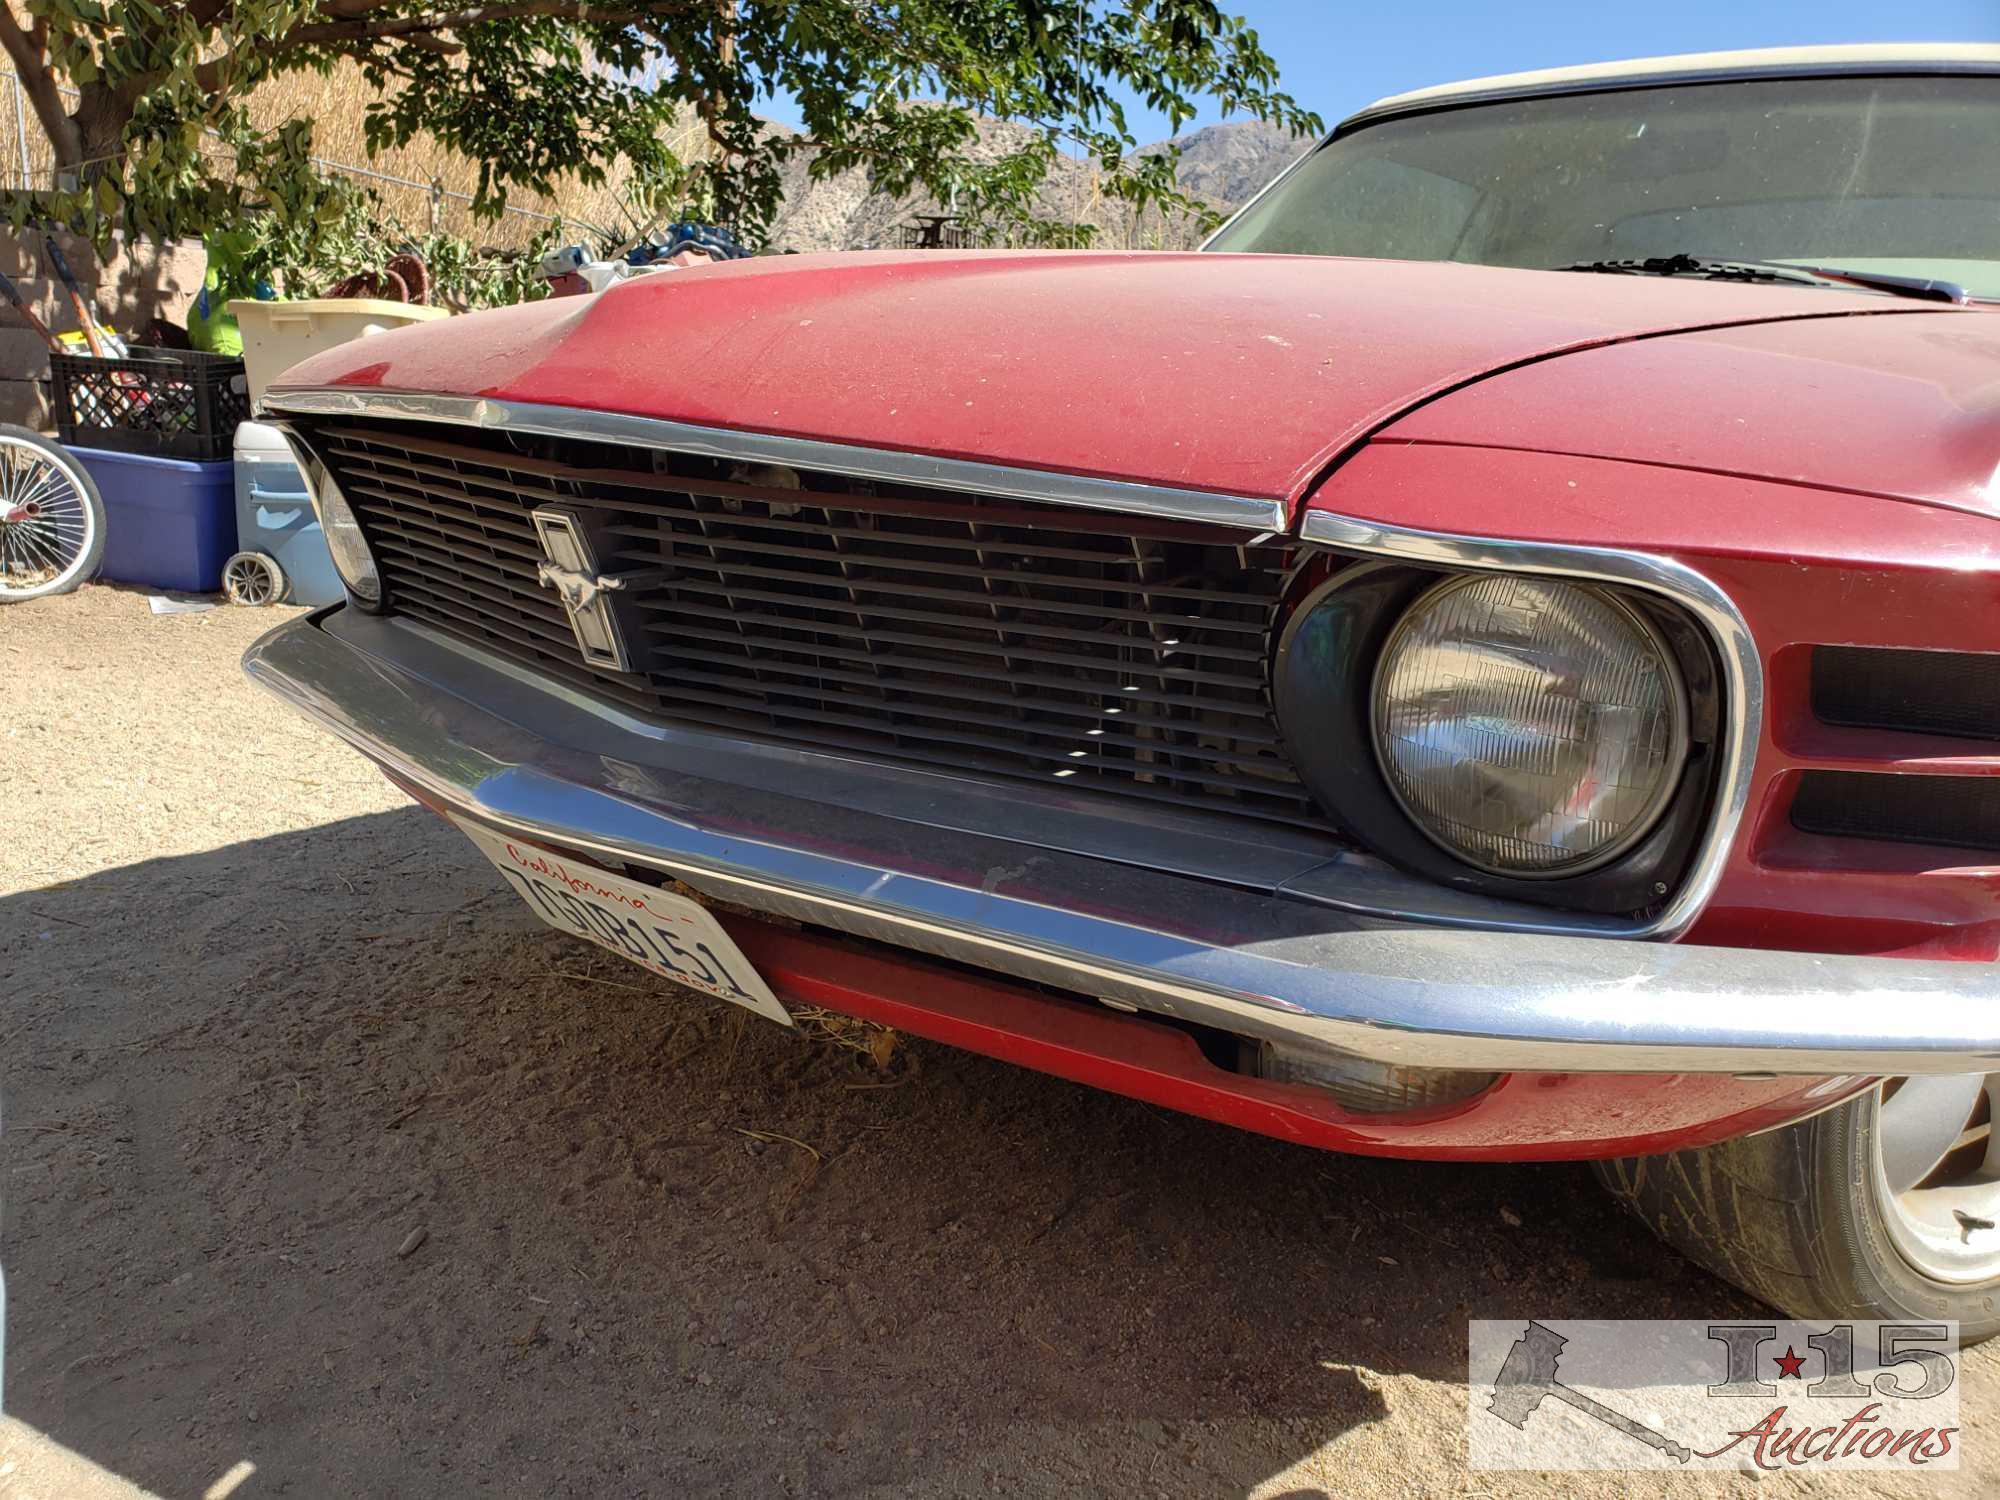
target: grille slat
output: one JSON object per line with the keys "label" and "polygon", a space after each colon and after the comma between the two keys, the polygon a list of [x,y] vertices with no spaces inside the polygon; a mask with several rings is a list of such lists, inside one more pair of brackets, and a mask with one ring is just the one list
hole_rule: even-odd
{"label": "grille slat", "polygon": [[[898,739],[936,747],[959,746],[1006,756],[1022,756],[1047,763],[1053,768],[1080,771],[1107,768],[1130,770],[1130,760],[1087,752],[1065,752],[1023,742],[1020,737],[979,735],[938,729],[905,721],[893,726]],[[833,725],[844,729],[874,731],[883,727],[880,721],[863,715],[814,709],[805,704],[780,701],[782,693],[768,700],[747,702],[739,695],[686,687],[686,680],[676,675],[676,701],[702,703],[717,708],[766,713],[781,721]],[[1172,769],[1173,778],[1223,788],[1241,788],[1246,778],[1175,765]],[[1280,785],[1261,789],[1305,802],[1305,792]],[[1192,758],[1177,755],[1169,744],[1148,745],[1153,752],[1175,760]],[[961,717],[959,724],[973,722]]]}
{"label": "grille slat", "polygon": [[375,531],[380,540],[379,551],[398,553],[419,563],[457,574],[471,573],[502,591],[505,600],[542,612],[567,627],[567,618],[555,596],[540,589],[534,569],[501,559],[474,557],[441,549],[436,538],[425,538],[398,527],[384,527]]}
{"label": "grille slat", "polygon": [[[1100,672],[1121,678],[1142,677],[1160,682],[1177,682],[1231,688],[1240,685],[1230,674],[1189,668],[1156,666],[1129,660],[1098,660],[1079,653],[1067,654],[1002,643],[993,645],[957,637],[936,638],[919,633],[852,626],[830,620],[800,620],[737,609],[731,616],[747,625],[762,625],[780,629],[794,629],[863,642],[884,642],[970,656],[1069,668],[1079,673]],[[649,633],[670,639],[680,627],[671,622],[654,622],[645,627]],[[735,597],[759,599],[760,594],[738,590]],[[857,612],[852,606],[840,606],[839,613],[850,616]],[[976,662],[958,662],[960,669],[976,669]],[[1123,692],[1123,685],[1106,685],[1110,692]],[[648,609],[670,609],[674,606],[648,604]],[[676,587],[687,591],[691,587],[677,582]],[[725,594],[720,590],[694,590]]]}
{"label": "grille slat", "polygon": [[[1002,643],[992,648],[971,639],[965,627],[973,623],[965,616],[847,600],[803,598],[783,592],[704,582],[683,577],[669,585],[675,595],[719,596],[734,606],[737,600],[828,612],[835,616],[892,620],[907,624],[931,624],[962,633],[942,638],[859,626],[853,631],[863,639],[898,641],[1089,670],[1111,671],[1236,687],[1240,679],[1231,673],[1190,667],[1158,666],[1124,658],[1122,653],[1140,651],[1158,655],[1205,657],[1261,664],[1263,652],[1166,644],[1131,635],[1081,632],[1019,620],[992,620],[987,630]],[[1003,639],[1011,634],[1098,647],[1118,654],[1109,661],[1083,652],[1068,653],[1011,645]],[[798,623],[784,617],[738,611],[741,618],[777,624]],[[640,599],[639,607],[650,610],[672,610],[674,602]],[[838,627],[813,621],[813,628],[840,634]],[[650,624],[648,630],[672,632],[672,625]]]}
{"label": "grille slat", "polygon": [[[348,420],[310,429],[375,549],[391,608],[656,720],[692,723],[932,768],[978,772],[1186,808],[1206,808],[1321,829],[1329,827],[1292,770],[1271,713],[1266,664],[1295,557],[1283,540],[1250,545],[1234,532],[1022,502],[1000,501],[718,462],[600,443]],[[621,674],[585,666],[558,596],[536,578],[542,555],[530,512],[547,504],[578,510],[598,540],[601,572],[671,571],[615,596],[634,670]]]}
{"label": "grille slat", "polygon": [[[827,527],[811,533],[830,538],[835,550],[785,545],[757,537],[726,543],[746,554],[840,560],[849,564],[905,572],[971,579],[1039,590],[1034,596],[1048,606],[1047,594],[1053,590],[1154,597],[1211,606],[1229,604],[1259,606],[1266,602],[1255,595],[1155,585],[1126,584],[1114,579],[1100,578],[1087,581],[1045,572],[1032,572],[1009,567],[997,571],[995,564],[965,565],[854,550],[838,544],[871,535],[864,531]],[[658,540],[657,528],[620,525],[610,529],[616,534]],[[1209,628],[1259,630],[1263,627],[1213,620],[1205,622]],[[953,546],[960,544],[929,539],[896,538],[898,544]],[[731,528],[742,527],[752,518],[729,516]],[[633,551],[624,555],[652,557],[656,554]]]}
{"label": "grille slat", "polygon": [[[694,684],[729,694],[731,704],[755,708],[770,707],[779,712],[790,712],[793,704],[824,704],[853,716],[874,715],[892,723],[899,718],[937,721],[953,725],[996,728],[1022,739],[1047,739],[1088,752],[1128,748],[1156,755],[1170,755],[1190,763],[1205,761],[1220,765],[1259,765],[1271,762],[1275,757],[1188,748],[1141,735],[1107,731],[1088,738],[1073,726],[1043,725],[942,706],[842,693],[798,682],[760,682],[751,688],[739,677],[681,669],[674,674],[677,684]],[[938,737],[920,724],[899,732],[934,738]],[[1069,758],[1081,758],[1074,749],[1063,753]]]}
{"label": "grille slat", "polygon": [[[1087,696],[1098,704],[1088,711],[1096,719],[1132,711],[1134,705],[1169,708],[1183,706],[1186,700],[1177,696],[1129,686],[1120,689],[1117,703],[1108,709],[1102,706],[1108,695],[1100,684],[1048,675],[1014,672],[999,680],[1011,686]],[[865,649],[765,638],[758,641],[760,652],[779,652],[891,669],[908,673],[938,673],[948,664],[917,656],[878,652],[871,654]],[[1218,698],[1204,701],[1204,713],[1269,725],[1269,711],[1259,702],[1227,703]],[[675,639],[742,643],[744,636],[682,624]],[[1038,707],[1048,706],[1050,711],[1079,706],[1037,700]],[[801,633],[811,634],[817,627],[801,621],[795,628]],[[907,676],[890,680],[906,683]],[[767,659],[761,653],[755,666]],[[1021,701],[1017,693],[1011,701]]]}
{"label": "grille slat", "polygon": [[464,609],[509,630],[531,636],[553,648],[574,647],[574,638],[567,625],[551,626],[539,617],[509,610],[504,599],[496,603],[489,592],[469,589],[461,584],[456,589],[440,588],[431,583],[409,579],[402,582],[401,593],[425,597],[440,609]]}
{"label": "grille slat", "polygon": [[[372,511],[381,518],[393,518],[423,525],[465,541],[487,546],[534,563],[543,556],[531,527],[513,529],[497,524],[494,519],[460,507],[443,506],[421,493],[398,492],[365,483],[355,483],[352,488],[359,498],[354,501],[356,510]],[[412,502],[423,506],[431,513],[420,518],[406,514]]]}
{"label": "grille slat", "polygon": [[[538,550],[524,544],[502,543],[473,529],[439,521],[400,516],[394,509],[359,501],[354,508],[375,523],[373,530],[413,542],[435,543],[439,540],[460,542],[489,549],[498,557],[511,557],[525,565],[527,574],[531,576],[541,556]],[[412,533],[411,527],[432,533],[427,537]]]}
{"label": "grille slat", "polygon": [[[978,552],[963,539],[909,532],[887,534],[869,528],[836,524],[814,525],[787,518],[723,512],[703,512],[708,519],[725,520],[731,528],[756,533],[773,532],[807,536],[824,536],[842,541],[878,541],[908,548],[947,552]],[[1024,557],[1039,562],[1078,562],[1099,566],[1134,567],[1137,559],[1106,553],[1006,538],[988,539],[985,550],[1005,552],[1008,564]],[[1253,593],[1215,590],[1162,588],[1160,594],[1208,604],[1260,605],[1268,601]],[[1071,588],[1087,586],[1080,580],[1051,572],[1018,575],[1045,586]],[[1087,587],[1146,593],[1139,585],[1106,576],[1092,579]],[[835,514],[866,513],[866,506],[850,503],[826,506]],[[856,552],[856,561],[879,561],[885,565],[907,559]],[[982,577],[990,570],[991,565],[963,565],[961,576]],[[919,571],[940,572],[935,565],[918,563]],[[741,543],[748,548],[760,545],[746,536]],[[1027,530],[1018,521],[1008,530]],[[668,511],[669,519],[683,513]]]}
{"label": "grille slat", "polygon": [[[880,566],[874,559],[834,553],[820,554],[821,559],[837,566],[836,573],[817,573],[742,563],[718,555],[723,544],[711,543],[718,553],[712,558],[694,558],[676,544],[670,564],[685,571],[702,571],[731,576],[889,594],[905,597],[965,602],[966,590],[913,584],[903,580],[854,576],[853,568]],[[1238,622],[1205,622],[1197,615],[1142,610],[1017,594],[989,594],[987,604],[997,607],[1013,604],[1038,612],[1135,622],[1157,627],[1176,626],[1189,631],[1235,632],[1257,641],[1265,633],[1262,624]],[[661,564],[661,553],[632,548],[619,550],[618,559],[635,566]],[[1239,660],[1261,660],[1263,653],[1258,649],[1231,647],[1206,652],[1213,655],[1228,654]],[[1089,632],[1072,638],[1093,641],[1104,639],[1103,633]],[[729,549],[754,553],[771,550],[738,545]],[[993,584],[1009,584],[1014,580],[1003,574],[988,581]],[[935,568],[914,567],[915,572],[935,572]]]}
{"label": "grille slat", "polygon": [[[807,683],[824,681],[889,690],[903,697],[933,697],[960,704],[972,703],[1019,707],[1019,695],[991,693],[950,681],[929,682],[912,674],[886,679],[878,672],[864,673],[817,665],[800,665],[761,656],[755,664],[760,680],[771,676],[786,677]],[[675,644],[674,653],[677,664],[691,662],[728,667],[739,673],[747,663],[744,657],[691,649],[684,642]],[[1100,710],[1048,700],[1036,703],[1038,713],[1072,718],[1081,723],[1104,723]],[[1227,737],[1232,744],[1274,749],[1282,745],[1278,737],[1232,726]],[[1110,729],[1098,731],[1109,742],[1157,745],[1158,741],[1125,739]],[[1033,721],[1012,720],[1028,733],[1055,732],[1039,728]],[[1074,736],[1078,731],[1072,728],[1061,731]],[[731,676],[728,681],[741,681],[740,676]]]}

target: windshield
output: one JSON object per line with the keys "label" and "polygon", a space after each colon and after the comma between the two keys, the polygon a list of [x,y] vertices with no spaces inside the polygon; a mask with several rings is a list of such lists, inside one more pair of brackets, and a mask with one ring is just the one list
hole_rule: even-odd
{"label": "windshield", "polygon": [[1390,117],[1326,143],[1217,235],[1210,250],[1452,261],[1552,269],[1581,263],[1685,254],[1883,272],[1958,282],[1976,297],[2000,298],[2000,79],[1982,77],[1818,78],[1717,83],[1544,97]]}

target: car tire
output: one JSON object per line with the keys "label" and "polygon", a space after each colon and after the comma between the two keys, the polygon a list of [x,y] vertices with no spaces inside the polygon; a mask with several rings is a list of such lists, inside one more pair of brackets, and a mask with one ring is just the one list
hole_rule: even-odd
{"label": "car tire", "polygon": [[1791,1125],[1695,1150],[1592,1164],[1609,1192],[1668,1244],[1708,1270],[1793,1318],[1956,1320],[1967,1346],[2000,1332],[2000,1228],[1966,1231],[1990,1242],[1990,1265],[1973,1258],[1940,1271],[1919,1266],[1925,1252],[1911,1249],[1910,1213],[1883,1177],[1883,1088],[1879,1086],[1854,1100]]}

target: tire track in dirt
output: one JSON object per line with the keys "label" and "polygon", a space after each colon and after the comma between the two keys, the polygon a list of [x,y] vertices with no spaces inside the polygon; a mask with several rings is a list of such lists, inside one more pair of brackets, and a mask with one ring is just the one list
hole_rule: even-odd
{"label": "tire track in dirt", "polygon": [[[1690,1477],[1467,1475],[1461,1467],[1466,1316],[1697,1316],[1757,1310],[1629,1224],[1577,1169],[1395,1164],[1315,1154],[917,1042],[898,1048],[888,1070],[824,1035],[806,1041],[668,986],[537,926],[462,839],[240,680],[235,658],[281,611],[154,618],[136,593],[94,588],[0,614],[11,838],[0,846],[0,1067],[10,1426],[0,1426],[0,1460],[43,1474],[70,1449],[102,1472],[41,1490],[109,1498],[117,1475],[169,1496],[196,1495],[239,1461],[257,1465],[242,1493],[1144,1496],[1711,1495],[1749,1487]],[[1994,1360],[1967,1359],[1968,1471],[1914,1480],[1813,1478],[1814,1495],[1990,1493]],[[1757,1493],[1804,1491],[1787,1475]]]}

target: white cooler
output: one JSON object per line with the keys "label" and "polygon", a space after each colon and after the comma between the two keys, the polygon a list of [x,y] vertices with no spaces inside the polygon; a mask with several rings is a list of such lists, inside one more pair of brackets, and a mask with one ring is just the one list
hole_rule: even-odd
{"label": "white cooler", "polygon": [[234,470],[239,550],[224,567],[224,590],[239,604],[289,603],[316,606],[340,602],[345,596],[301,474],[282,436],[273,426],[248,420],[238,426],[235,438]]}
{"label": "white cooler", "polygon": [[291,366],[312,355],[349,341],[413,323],[449,316],[448,309],[373,299],[315,299],[280,301],[236,299],[227,304],[241,331],[247,384],[253,406],[271,382]]}

